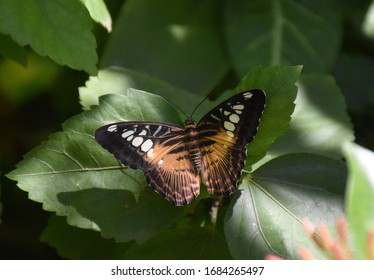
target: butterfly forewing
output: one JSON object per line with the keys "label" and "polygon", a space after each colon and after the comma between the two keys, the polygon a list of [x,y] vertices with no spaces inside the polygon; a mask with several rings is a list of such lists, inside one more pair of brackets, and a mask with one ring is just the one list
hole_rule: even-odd
{"label": "butterfly forewing", "polygon": [[246,157],[246,145],[252,141],[257,132],[258,125],[264,109],[266,97],[262,90],[250,90],[236,95],[220,104],[203,117],[198,126],[200,136],[202,159],[202,181],[207,186],[208,192],[217,195],[228,195],[234,191],[243,169]]}
{"label": "butterfly forewing", "polygon": [[95,130],[95,139],[125,165],[143,171],[148,182],[155,191],[175,205],[184,205],[190,202],[198,196],[200,189],[200,179],[206,185],[209,192],[216,195],[228,195],[235,190],[243,168],[246,157],[246,145],[253,139],[257,132],[257,128],[264,109],[266,96],[262,90],[253,90],[240,93],[228,99],[207,113],[197,125],[190,118],[186,122],[186,130],[176,125],[157,122],[133,121],[110,124]]}
{"label": "butterfly forewing", "polygon": [[95,131],[95,140],[111,153],[126,166],[143,171],[150,186],[161,195],[176,205],[184,205],[190,202],[199,194],[200,180],[198,174],[194,173],[192,164],[189,158],[184,135],[184,129],[179,126],[156,122],[148,122],[137,121],[133,122],[124,122],[107,125],[100,128]]}

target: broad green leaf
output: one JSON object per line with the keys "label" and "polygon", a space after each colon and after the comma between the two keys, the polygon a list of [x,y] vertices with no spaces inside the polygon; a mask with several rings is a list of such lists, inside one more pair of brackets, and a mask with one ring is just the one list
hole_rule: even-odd
{"label": "broad green leaf", "polygon": [[0,32],[4,34],[9,34],[19,45],[23,46],[30,45],[32,49],[40,55],[49,57],[56,62],[62,65],[66,65],[74,69],[83,70],[93,75],[96,71],[97,56],[95,51],[96,45],[95,39],[91,31],[92,27],[92,22],[86,9],[80,1],[72,0],[0,0]]}
{"label": "broad green leaf", "polygon": [[211,91],[228,71],[228,61],[219,31],[220,11],[221,6],[216,0],[200,1],[181,0],[177,1],[169,0],[129,0],[124,3],[123,8],[119,15],[112,35],[102,58],[101,68],[112,66],[122,66],[137,71],[146,73],[154,77],[167,82],[177,87],[198,93],[205,93]]}
{"label": "broad green leaf", "polygon": [[225,239],[211,227],[198,228],[176,229],[168,230],[141,244],[135,244],[121,257],[125,259],[173,259],[177,260],[198,259],[232,259],[227,247]]}
{"label": "broad green leaf", "polygon": [[[333,229],[335,225],[336,218],[343,214],[343,195],[345,186],[346,172],[345,165],[340,161],[318,155],[308,154],[290,154],[273,159],[257,169],[253,174],[245,176],[240,186],[240,190],[235,194],[225,218],[225,235],[231,253],[235,259],[244,259],[263,258],[268,254],[276,254],[288,259],[298,259],[297,250],[301,246],[310,248],[315,247],[301,226],[303,218],[308,218],[312,223],[317,224],[323,223]],[[315,256],[322,257],[316,249]]]}
{"label": "broad green leaf", "polygon": [[91,16],[95,21],[99,23],[110,32],[112,29],[112,21],[111,17],[103,0],[80,0],[84,3],[88,10]]}
{"label": "broad green leaf", "polygon": [[84,228],[100,230],[105,237],[113,237],[118,241],[145,240],[167,227],[179,217],[184,209],[175,207],[155,193],[148,187],[141,172],[123,167],[112,155],[97,144],[93,137],[93,131],[102,125],[117,121],[135,119],[139,120],[144,119],[163,120],[173,118],[173,111],[175,120],[178,116],[162,98],[130,89],[127,94],[108,95],[103,97],[101,106],[80,114],[67,121],[63,126],[64,131],[52,134],[48,140],[24,156],[24,160],[17,165],[17,169],[7,175],[12,179],[18,181],[18,186],[29,193],[30,199],[43,203],[43,209],[68,217],[68,224]]}
{"label": "broad green leaf", "polygon": [[333,1],[319,0],[315,1],[295,0],[257,0],[251,1],[236,0],[228,1],[224,13],[224,26],[227,44],[237,72],[242,75],[255,65],[282,65],[303,64],[305,72],[329,72],[333,65],[341,39],[341,26],[338,13]]}
{"label": "broad green leaf", "polygon": [[246,166],[248,167],[260,159],[265,156],[266,152],[271,144],[281,135],[286,132],[294,107],[294,103],[297,91],[295,84],[299,76],[301,69],[299,66],[289,67],[269,66],[271,67],[257,67],[250,71],[241,81],[235,91],[238,92],[254,88],[259,88],[265,91],[267,95],[267,101],[264,113],[260,123],[258,132],[253,142],[247,146],[247,157]]}
{"label": "broad green leaf", "polygon": [[346,205],[349,225],[351,230],[354,243],[355,253],[355,257],[359,259],[364,259],[367,251],[368,232],[374,230],[374,153],[356,144],[350,143],[346,143],[344,146],[344,151],[348,165],[349,173],[348,177]]}
{"label": "broad green leaf", "polygon": [[119,259],[131,243],[118,243],[111,239],[102,238],[98,232],[90,230],[86,230],[74,227],[68,225],[65,218],[53,215],[49,218],[48,223],[40,237],[41,241],[56,249],[59,255],[64,258],[77,260],[80,259],[87,260],[100,259],[98,260],[107,259]]}
{"label": "broad green leaf", "polygon": [[338,87],[335,81],[332,77],[323,75],[303,75],[300,80],[298,95],[296,101],[296,105],[289,128],[286,134],[277,139],[269,152],[269,156],[274,157],[281,154],[300,152],[311,152],[334,157],[338,159],[342,157],[341,150],[342,143],[346,141],[351,141],[355,138],[351,122],[346,110],[346,105]]}
{"label": "broad green leaf", "polygon": [[[153,92],[162,96],[173,103],[188,114],[191,113],[201,99],[201,98],[188,92],[174,87],[164,82],[150,76],[146,74],[119,67],[114,67],[98,71],[98,76],[92,77],[86,82],[85,87],[80,87],[79,90],[80,102],[85,110],[87,110],[93,105],[98,105],[99,101],[98,100],[100,96],[107,94],[116,93],[120,94],[127,91],[129,88],[133,88],[150,92]],[[187,99],[190,102],[186,102]]]}
{"label": "broad green leaf", "polygon": [[26,54],[25,50],[11,39],[9,36],[6,36],[2,34],[0,34],[0,54],[4,56],[17,62],[23,66],[26,66],[27,63]]}

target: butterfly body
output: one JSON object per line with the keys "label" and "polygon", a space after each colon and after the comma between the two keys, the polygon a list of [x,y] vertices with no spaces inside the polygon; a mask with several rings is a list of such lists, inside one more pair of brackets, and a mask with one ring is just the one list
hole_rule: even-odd
{"label": "butterfly body", "polygon": [[132,121],[111,124],[101,127],[94,132],[96,140],[126,166],[143,171],[149,185],[157,192],[175,205],[180,206],[187,204],[199,195],[201,181],[207,188],[209,193],[221,196],[226,196],[234,192],[246,160],[246,145],[253,139],[257,132],[257,128],[264,109],[266,97],[262,90],[251,90],[233,96],[210,111],[196,124],[191,117],[187,118],[184,128],[176,125],[160,122]]}

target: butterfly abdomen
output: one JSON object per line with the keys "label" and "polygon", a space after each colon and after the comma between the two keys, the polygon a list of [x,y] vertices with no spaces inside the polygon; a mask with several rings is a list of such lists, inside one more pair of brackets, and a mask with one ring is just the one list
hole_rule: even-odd
{"label": "butterfly abdomen", "polygon": [[200,174],[202,165],[202,161],[201,152],[199,146],[199,133],[196,128],[196,124],[194,122],[190,117],[186,121],[185,136],[187,147],[188,147],[190,160],[195,170],[195,174]]}

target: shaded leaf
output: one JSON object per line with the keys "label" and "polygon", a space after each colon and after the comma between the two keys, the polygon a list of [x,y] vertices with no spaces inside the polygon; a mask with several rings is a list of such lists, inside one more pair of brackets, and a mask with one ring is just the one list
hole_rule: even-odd
{"label": "shaded leaf", "polygon": [[122,66],[139,72],[143,72],[177,87],[193,92],[202,93],[210,92],[228,71],[228,63],[226,54],[221,40],[219,26],[220,15],[219,11],[220,5],[215,0],[201,1],[179,0],[180,1],[162,0],[157,1],[149,0],[126,1],[117,19],[116,26],[114,30],[102,59],[101,68],[112,66]]}
{"label": "shaded leaf", "polygon": [[351,230],[354,243],[356,258],[360,259],[364,259],[367,252],[366,246],[369,231],[373,231],[374,227],[374,153],[356,144],[350,143],[346,143],[344,146],[344,151],[348,164],[349,173],[348,177],[346,205],[349,225]]}
{"label": "shaded leaf", "polygon": [[78,1],[74,0],[0,0],[0,32],[11,36],[13,40],[22,46],[30,45],[34,51],[43,56],[47,55],[56,62],[62,65],[66,65],[74,69],[80,70],[84,70],[92,75],[96,73],[97,56],[95,51],[96,45],[95,39],[91,31],[92,23],[87,11],[83,5]]}
{"label": "shaded leaf", "polygon": [[90,230],[86,230],[74,227],[68,225],[65,218],[52,215],[49,219],[47,224],[41,236],[41,241],[46,243],[57,250],[59,255],[64,258],[77,260],[78,259],[86,260],[105,259],[119,259],[123,253],[129,246],[132,243],[117,243],[112,239],[108,239],[102,238],[98,232]]}
{"label": "shaded leaf", "polygon": [[121,257],[125,259],[171,259],[176,260],[201,259],[230,259],[232,258],[229,252],[224,238],[212,228],[207,227],[203,228],[174,229],[165,231],[161,234],[141,244],[135,244]]}
{"label": "shaded leaf", "polygon": [[[302,246],[313,248],[313,244],[301,226],[302,219],[306,217],[315,224],[323,223],[334,229],[336,218],[343,213],[343,198],[346,174],[345,165],[340,161],[317,155],[309,154],[290,154],[273,159],[257,169],[253,174],[245,176],[240,187],[240,191],[235,194],[225,218],[225,234],[228,245],[234,258],[239,259],[246,259],[261,258],[270,253],[293,259],[298,258],[296,249]],[[319,252],[315,250],[315,255],[321,257]]]}
{"label": "shaded leaf", "polygon": [[341,39],[341,24],[339,20],[339,15],[333,1],[317,0],[319,1],[289,0],[262,1],[264,0],[247,1],[238,0],[234,1],[228,1],[225,10],[225,31],[227,44],[237,72],[242,75],[255,65],[282,65],[303,64],[305,72],[328,72],[332,68]]}
{"label": "shaded leaf", "polygon": [[341,149],[342,142],[351,141],[355,138],[351,122],[346,110],[346,104],[335,81],[332,77],[323,75],[303,75],[300,80],[299,86],[299,90],[296,102],[295,112],[293,113],[289,128],[286,134],[277,139],[269,152],[269,156],[273,157],[282,154],[301,152],[308,152],[317,153],[338,158],[342,158]]}
{"label": "shaded leaf", "polygon": [[6,36],[2,34],[0,34],[0,53],[4,56],[17,62],[23,66],[26,66],[27,63],[26,54],[25,50],[11,39],[9,36]]}

